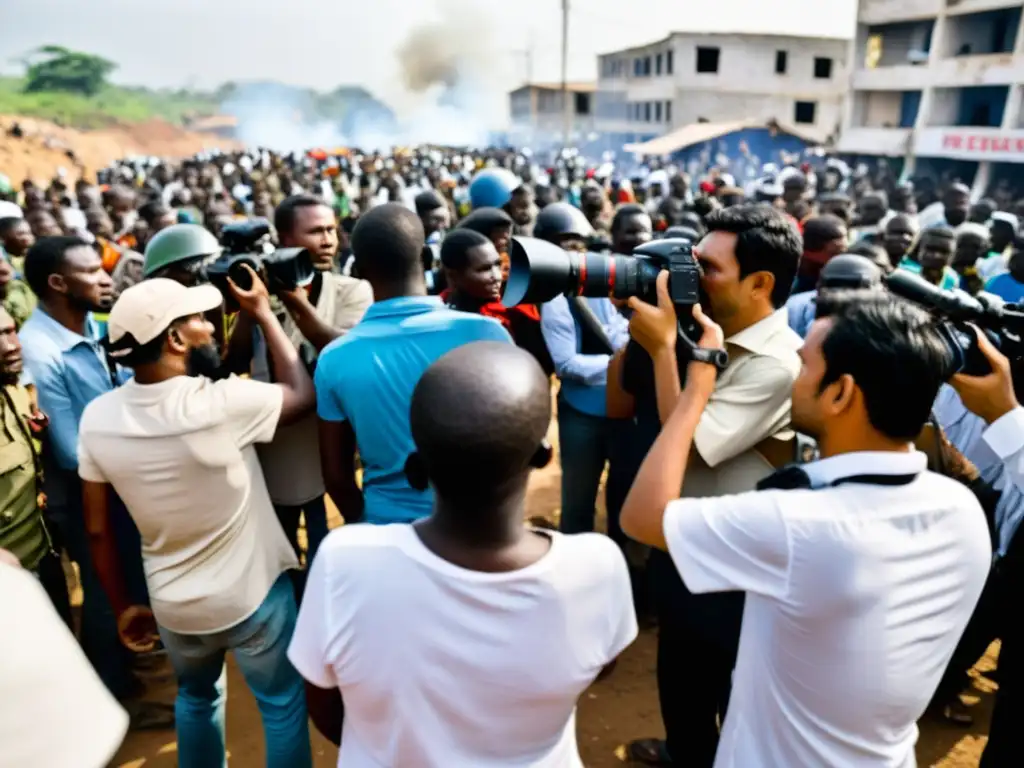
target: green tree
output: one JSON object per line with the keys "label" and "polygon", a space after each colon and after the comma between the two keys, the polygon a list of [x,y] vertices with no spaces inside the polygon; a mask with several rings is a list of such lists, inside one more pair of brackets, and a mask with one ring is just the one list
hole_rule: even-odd
{"label": "green tree", "polygon": [[97,55],[73,51],[60,46],[44,46],[33,53],[28,60],[24,89],[26,93],[47,92],[55,91],[76,93],[88,96],[95,96],[105,87],[107,78],[116,68],[116,64]]}

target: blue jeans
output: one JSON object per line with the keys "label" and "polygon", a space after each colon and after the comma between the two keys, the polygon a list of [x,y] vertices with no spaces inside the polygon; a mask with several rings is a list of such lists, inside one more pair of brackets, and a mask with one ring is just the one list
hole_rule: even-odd
{"label": "blue jeans", "polygon": [[562,469],[562,503],[560,530],[565,533],[576,533],[594,531],[595,507],[601,476],[607,463],[610,467],[606,488],[607,527],[609,536],[621,545],[626,541],[619,526],[619,513],[632,480],[632,469],[629,461],[631,420],[618,420],[586,414],[573,408],[560,397],[558,401],[558,414],[560,457]]}
{"label": "blue jeans", "polygon": [[160,627],[160,634],[178,679],[178,690],[175,707],[179,762],[180,768],[222,768],[226,767],[225,714],[226,688],[225,654],[230,649],[257,702],[263,720],[267,768],[308,768],[312,763],[304,685],[302,678],[287,658],[286,652],[296,625],[297,609],[293,589],[287,574],[281,574],[253,616],[226,630],[209,635],[183,635]]}

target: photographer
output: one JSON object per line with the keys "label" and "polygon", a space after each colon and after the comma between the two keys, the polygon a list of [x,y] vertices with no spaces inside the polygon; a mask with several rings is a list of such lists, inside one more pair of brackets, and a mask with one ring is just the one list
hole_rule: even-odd
{"label": "photographer", "polygon": [[[737,695],[724,723],[716,766],[913,765],[917,724],[983,589],[991,553],[984,517],[972,493],[956,481],[925,471],[926,457],[912,449],[911,441],[921,432],[951,360],[948,348],[927,313],[884,294],[851,292],[820,303],[818,316],[800,353],[802,368],[792,387],[793,426],[817,440],[823,460],[799,467],[789,467],[758,485],[766,490],[717,498],[677,498],[691,484],[691,451],[717,389],[715,368],[693,361],[686,370],[686,386],[637,476],[622,512],[623,529],[640,541],[669,552],[686,585],[700,593],[740,590],[747,593],[739,655],[733,679]],[[700,347],[721,348],[724,331],[695,309],[703,330]],[[666,279],[662,278],[660,311],[670,312]],[[663,364],[658,378],[674,381],[675,367]]]}
{"label": "photographer", "polygon": [[[745,205],[713,212],[705,219],[709,232],[692,251],[702,268],[701,289],[710,313],[725,329],[729,363],[702,418],[695,438],[688,496],[719,496],[753,490],[758,481],[795,456],[795,436],[789,429],[790,390],[799,369],[800,338],[788,326],[785,306],[801,254],[800,234],[782,213],[765,206]],[[727,706],[740,629],[742,595],[694,595],[686,588],[666,554],[652,551],[649,563],[659,624],[657,684],[667,741],[641,740],[629,745],[631,760],[660,765],[673,760],[699,767],[712,765],[719,738],[718,724]],[[608,418],[636,418],[634,467],[651,446],[679,397],[681,380],[686,378],[685,342],[678,338],[676,309],[672,306],[652,306],[634,298],[629,303],[633,313],[630,344],[609,365],[607,392]],[[698,698],[689,694],[694,686],[710,692]],[[668,274],[661,274],[660,292],[664,292]]]}
{"label": "photographer", "polygon": [[[307,195],[297,195],[285,199],[276,209],[274,224],[281,247],[301,247],[310,252],[314,269],[312,282],[307,285],[278,290],[276,294],[286,311],[278,311],[278,319],[309,370],[315,366],[318,355],[328,344],[354,327],[374,300],[368,282],[333,273],[338,246],[337,228],[334,213],[321,199]],[[321,473],[315,413],[310,413],[307,417],[279,431],[270,443],[259,447],[258,451],[267,486],[283,528],[296,553],[300,553],[298,538],[300,515],[305,514],[308,566],[327,532],[324,480]],[[262,335],[243,312],[232,334],[228,358],[230,369],[236,372],[248,371],[258,381],[275,381],[275,373]]]}
{"label": "photographer", "polygon": [[[980,431],[980,439],[963,452],[976,451],[982,458],[977,461],[993,461],[998,469],[1005,474],[1003,497],[1013,499],[1013,504],[1000,504],[996,518],[1000,555],[993,578],[994,604],[999,613],[1014,604],[1024,573],[1024,539],[1018,534],[1024,510],[1020,495],[1024,490],[1024,409],[1020,405],[1016,394],[1010,361],[997,350],[983,333],[978,333],[979,345],[993,371],[985,376],[955,375],[951,382],[964,406],[983,420],[986,426],[976,425],[975,432]],[[981,761],[982,768],[1012,765],[1019,761],[1020,747],[1016,731],[1024,714],[1024,671],[1021,654],[1022,632],[1019,620],[1001,621],[997,631],[1002,641],[999,656],[999,683],[987,746]]]}
{"label": "photographer", "polygon": [[[135,377],[119,388],[98,396],[84,409],[79,434],[79,464],[89,545],[102,588],[117,612],[122,636],[136,646],[155,643],[154,618],[178,679],[176,707],[179,761],[183,768],[224,763],[224,657],[231,650],[257,700],[264,722],[268,766],[311,766],[303,683],[285,656],[297,616],[296,598],[286,572],[299,564],[276,519],[253,445],[270,441],[281,427],[302,418],[314,408],[314,386],[302,361],[270,308],[269,293],[247,264],[252,289],[231,288],[239,305],[262,329],[280,384],[230,378],[211,382],[206,373],[219,369],[220,357],[213,339],[213,326],[202,314],[221,306],[223,296],[211,284],[187,288],[170,279],[152,278],[126,290],[110,311],[109,355],[134,370]],[[144,565],[153,608],[152,614],[130,611],[120,575],[121,559],[113,545],[110,516],[111,489],[123,500],[142,536]]]}

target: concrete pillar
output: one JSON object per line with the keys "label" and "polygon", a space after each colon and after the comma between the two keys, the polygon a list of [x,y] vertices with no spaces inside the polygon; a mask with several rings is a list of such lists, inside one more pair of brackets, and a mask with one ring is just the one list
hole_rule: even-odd
{"label": "concrete pillar", "polygon": [[1019,84],[1010,86],[1004,112],[1001,128],[1004,130],[1010,130],[1022,127],[1017,124],[1018,118],[1022,116],[1021,106],[1024,99],[1024,85]]}
{"label": "concrete pillar", "polygon": [[992,163],[989,161],[980,161],[971,189],[971,201],[975,202],[984,196],[991,182]]}
{"label": "concrete pillar", "polygon": [[[926,65],[930,70],[941,58],[939,52],[944,45],[945,31],[945,14],[937,17],[932,34],[928,61]],[[927,126],[931,111],[934,98],[934,88],[928,84],[923,90],[920,104],[914,127],[914,133]]]}

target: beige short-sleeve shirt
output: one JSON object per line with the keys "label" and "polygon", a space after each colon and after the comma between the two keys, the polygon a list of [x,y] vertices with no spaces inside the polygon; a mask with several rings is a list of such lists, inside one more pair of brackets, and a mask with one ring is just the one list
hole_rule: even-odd
{"label": "beige short-sleeve shirt", "polygon": [[731,363],[721,374],[695,432],[694,444],[705,466],[697,465],[688,470],[683,490],[683,497],[717,496],[753,490],[758,481],[773,471],[774,465],[754,448],[767,438],[789,441],[795,436],[790,429],[791,391],[801,365],[798,352],[804,341],[789,327],[785,309],[781,309],[725,340]]}
{"label": "beige short-sleeve shirt", "polygon": [[[276,505],[300,506],[324,494],[325,488],[320,465],[317,418],[314,411],[295,423],[281,428],[270,443],[260,445],[257,450],[271,498]],[[324,283],[316,306],[318,316],[331,327],[346,333],[358,322],[373,301],[372,289],[366,281],[324,272]],[[282,318],[284,328],[294,340],[302,338],[289,315]],[[266,354],[264,347],[259,354]]]}
{"label": "beige short-sleeve shirt", "polygon": [[282,571],[299,566],[274,512],[253,445],[273,439],[283,404],[283,391],[276,385],[233,377],[216,383],[200,377],[179,376],[157,384],[141,385],[132,380],[120,388],[98,397],[85,408],[79,431],[79,473],[86,481],[110,483],[126,506],[141,534],[144,566],[154,614],[161,626],[183,634],[207,634],[227,629],[245,620],[257,609]]}

